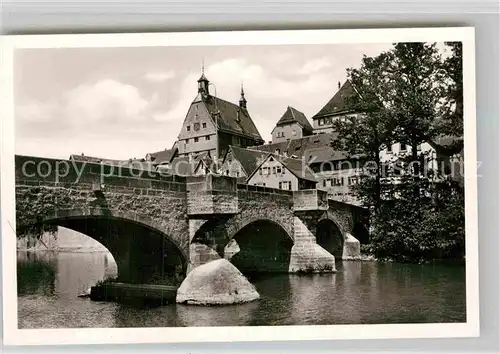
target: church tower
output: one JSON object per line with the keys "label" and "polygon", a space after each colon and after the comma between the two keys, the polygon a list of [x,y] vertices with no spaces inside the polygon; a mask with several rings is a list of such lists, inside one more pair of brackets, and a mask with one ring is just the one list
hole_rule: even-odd
{"label": "church tower", "polygon": [[202,66],[202,73],[200,77],[197,82],[198,82],[198,92],[202,94],[203,95],[209,95],[209,81],[205,75],[204,72],[204,63]]}
{"label": "church tower", "polygon": [[247,101],[245,97],[243,86],[243,84],[241,84],[241,96],[239,102],[239,107],[242,108],[246,109],[247,107]]}

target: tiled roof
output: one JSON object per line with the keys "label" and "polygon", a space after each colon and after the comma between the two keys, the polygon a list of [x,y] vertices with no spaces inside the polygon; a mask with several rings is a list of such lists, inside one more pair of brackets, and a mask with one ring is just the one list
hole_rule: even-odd
{"label": "tiled roof", "polygon": [[[246,108],[241,108],[240,106],[224,100],[210,95],[204,95],[202,99],[207,109],[210,113],[214,121],[218,123],[220,130],[235,134],[246,136],[259,141],[263,141],[263,140],[257,128],[251,118]],[[215,114],[219,111],[219,115]]]}
{"label": "tiled roof", "polygon": [[69,160],[77,161],[80,162],[84,162],[100,164],[113,165],[121,165],[127,162],[127,160],[120,160],[110,159],[99,157],[88,156],[84,155],[82,155],[74,154],[70,155]]}
{"label": "tiled roof", "polygon": [[325,146],[323,147],[307,149],[304,154],[306,162],[310,164],[313,163],[320,163],[328,161],[345,160],[348,156],[348,154],[342,151],[336,151],[331,147]]}
{"label": "tiled roof", "polygon": [[303,113],[290,106],[288,106],[285,112],[276,125],[278,126],[297,122],[298,123],[302,126],[302,128],[312,133],[313,129],[313,128]]}
{"label": "tiled roof", "polygon": [[188,156],[176,157],[167,165],[163,165],[158,167],[162,171],[167,171],[175,175],[184,176],[193,176],[201,160],[207,163],[211,163],[211,159],[207,152],[190,159]]}
{"label": "tiled roof", "polygon": [[345,102],[345,98],[351,95],[355,92],[353,87],[349,80],[346,80],[339,90],[337,92],[326,104],[319,112],[312,117],[313,120],[322,117],[327,116],[334,115],[346,112],[347,110]]}
{"label": "tiled roof", "polygon": [[300,159],[289,158],[285,158],[281,160],[281,161],[285,167],[293,173],[297,178],[317,182],[317,180],[307,164],[307,161]]}
{"label": "tiled roof", "polygon": [[315,182],[318,182],[308,165],[307,162],[300,159],[285,157],[284,156],[271,153],[269,153],[254,170],[248,177],[247,181],[255,174],[259,167],[271,157],[280,162],[285,167],[293,174],[298,178]]}
{"label": "tiled roof", "polygon": [[255,150],[251,150],[235,146],[230,146],[228,151],[232,152],[233,158],[239,162],[247,176],[253,173],[255,170],[265,158],[268,154],[265,152]]}
{"label": "tiled roof", "polygon": [[173,148],[171,149],[167,149],[156,152],[150,153],[148,154],[151,156],[151,160],[155,165],[163,163],[170,162],[177,152],[177,148]]}
{"label": "tiled roof", "polygon": [[279,150],[279,154],[283,154],[286,153],[290,157],[294,156],[301,159],[304,155],[306,150],[316,148],[326,147],[330,146],[331,142],[337,138],[338,134],[334,132],[327,134],[321,134],[308,136],[298,139],[290,139],[292,140],[277,143],[254,146],[247,148],[250,149],[264,151],[271,153],[275,153],[278,148]]}

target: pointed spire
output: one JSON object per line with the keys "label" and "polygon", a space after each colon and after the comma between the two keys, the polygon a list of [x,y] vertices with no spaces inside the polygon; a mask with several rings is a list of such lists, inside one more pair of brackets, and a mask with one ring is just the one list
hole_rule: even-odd
{"label": "pointed spire", "polygon": [[203,94],[208,95],[209,93],[208,86],[209,88],[209,81],[206,77],[204,73],[204,58],[202,58],[201,75],[197,82],[198,82],[198,92]]}
{"label": "pointed spire", "polygon": [[244,94],[243,82],[241,82],[241,97],[239,101],[239,106],[246,109],[247,101]]}

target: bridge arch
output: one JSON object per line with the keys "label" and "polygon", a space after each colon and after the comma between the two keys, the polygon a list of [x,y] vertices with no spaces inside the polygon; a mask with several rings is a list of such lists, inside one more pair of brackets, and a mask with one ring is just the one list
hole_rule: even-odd
{"label": "bridge arch", "polygon": [[226,229],[228,240],[233,239],[237,233],[251,223],[262,220],[266,220],[281,227],[286,233],[293,243],[294,239],[293,220],[293,214],[290,209],[282,208],[285,210],[278,209],[273,211],[265,208],[255,208],[250,209],[244,209],[239,213],[228,219],[226,223]]}
{"label": "bridge arch", "polygon": [[225,248],[225,257],[230,258],[232,263],[243,273],[284,272],[288,272],[289,268],[292,247],[294,243],[293,238],[282,223],[275,220],[255,217],[240,224],[241,227],[235,232],[228,234],[229,240]]}
{"label": "bridge arch", "polygon": [[342,259],[342,256],[344,243],[347,237],[347,232],[334,214],[329,211],[325,213],[318,219],[315,232],[317,245],[318,244],[334,256],[336,260]]}
{"label": "bridge arch", "polygon": [[65,227],[84,234],[96,240],[109,250],[115,259],[118,269],[118,276],[122,281],[140,283],[148,283],[158,281],[162,281],[165,277],[179,273],[185,274],[188,260],[187,252],[171,234],[172,230],[169,230],[150,218],[133,212],[113,211],[106,209],[93,208],[95,209],[73,209],[55,210],[45,216],[42,222],[46,224]]}

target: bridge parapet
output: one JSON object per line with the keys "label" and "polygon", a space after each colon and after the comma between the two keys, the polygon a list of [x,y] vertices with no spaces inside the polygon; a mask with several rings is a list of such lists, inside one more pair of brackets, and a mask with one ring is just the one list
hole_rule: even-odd
{"label": "bridge parapet", "polygon": [[325,191],[314,189],[310,189],[306,190],[299,190],[293,192],[293,212],[302,211],[315,211],[319,210],[323,211],[328,210],[329,206],[328,203],[327,192]]}
{"label": "bridge parapet", "polygon": [[209,174],[204,176],[197,176],[187,177],[186,181],[188,194],[188,215],[192,216],[196,215],[237,214],[239,211],[238,203],[237,182],[236,178],[225,176],[217,176]]}

